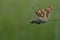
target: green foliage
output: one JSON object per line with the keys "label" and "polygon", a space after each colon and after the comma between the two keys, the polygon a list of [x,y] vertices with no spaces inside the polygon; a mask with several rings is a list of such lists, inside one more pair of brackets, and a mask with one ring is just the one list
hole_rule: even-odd
{"label": "green foliage", "polygon": [[[0,0],[0,40],[60,40],[59,36],[60,38],[60,30],[59,32],[60,28],[60,20],[59,22],[60,15],[60,4],[59,6],[60,0]],[[52,15],[48,23],[42,24],[37,25],[39,24],[31,24],[29,23],[30,19],[36,16],[34,13],[34,10],[41,9],[49,6],[53,6],[54,8]],[[33,6],[34,8],[35,9],[32,8]]]}

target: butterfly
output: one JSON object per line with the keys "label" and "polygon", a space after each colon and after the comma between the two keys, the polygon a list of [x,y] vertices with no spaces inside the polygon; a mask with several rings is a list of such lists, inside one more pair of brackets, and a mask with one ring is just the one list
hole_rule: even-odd
{"label": "butterfly", "polygon": [[49,15],[52,11],[53,7],[52,6],[48,6],[50,7],[44,8],[40,10],[35,11],[35,13],[37,16],[37,18],[33,18],[30,22],[31,23],[35,23],[39,24],[42,23],[46,23],[48,20]]}

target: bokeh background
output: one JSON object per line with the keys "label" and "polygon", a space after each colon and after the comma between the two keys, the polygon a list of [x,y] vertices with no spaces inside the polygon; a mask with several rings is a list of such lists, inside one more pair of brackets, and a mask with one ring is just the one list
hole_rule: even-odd
{"label": "bokeh background", "polygon": [[[0,40],[60,40],[60,0],[0,0]],[[32,24],[28,22],[33,18],[37,16],[34,14],[34,10],[40,9],[48,7],[49,6],[53,6],[53,11],[49,21],[47,22],[49,23],[41,24]]]}

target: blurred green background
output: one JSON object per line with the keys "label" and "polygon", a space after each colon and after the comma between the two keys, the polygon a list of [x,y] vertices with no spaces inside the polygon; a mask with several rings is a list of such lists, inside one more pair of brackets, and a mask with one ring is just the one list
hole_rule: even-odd
{"label": "blurred green background", "polygon": [[[60,40],[60,0],[0,0],[0,40]],[[47,22],[49,23],[41,24],[31,24],[29,23],[30,19],[31,19],[37,15],[34,14],[34,10],[41,9],[49,6],[53,6],[54,7],[53,12],[51,16],[49,21]],[[32,8],[33,6],[34,8],[35,9]]]}

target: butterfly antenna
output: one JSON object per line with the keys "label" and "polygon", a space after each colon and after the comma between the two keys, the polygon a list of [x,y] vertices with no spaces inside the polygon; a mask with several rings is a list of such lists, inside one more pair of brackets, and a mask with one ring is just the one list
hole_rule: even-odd
{"label": "butterfly antenna", "polygon": [[36,11],[35,7],[32,7],[32,8],[34,11],[35,13]]}

